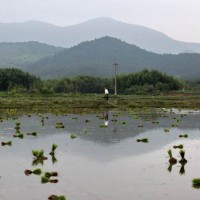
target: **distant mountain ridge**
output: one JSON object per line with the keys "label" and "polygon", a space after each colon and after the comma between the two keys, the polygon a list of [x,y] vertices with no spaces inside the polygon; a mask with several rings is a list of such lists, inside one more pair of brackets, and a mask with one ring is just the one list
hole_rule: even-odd
{"label": "distant mountain ridge", "polygon": [[13,43],[3,42],[5,43],[0,43],[0,68],[3,67],[20,67],[27,64],[33,63],[40,60],[41,59],[48,56],[51,56],[60,51],[64,49],[63,48],[51,46],[50,45],[42,44],[38,42],[23,42]]}
{"label": "distant mountain ridge", "polygon": [[117,72],[119,74],[127,73],[131,73],[145,69],[156,69],[162,72],[165,72],[174,76],[187,79],[198,78],[200,77],[200,54],[188,54],[186,53],[177,55],[167,54],[163,55],[149,52],[134,45],[129,44],[121,41],[121,40],[109,37],[104,37],[96,40],[84,42],[78,45],[68,49],[59,52],[54,55],[43,59],[31,65],[26,65],[23,69],[43,78],[55,78],[69,76],[83,75],[98,76],[102,76],[106,77],[113,76],[114,70],[113,63],[117,62],[119,65]]}
{"label": "distant mountain ridge", "polygon": [[200,52],[200,43],[192,43],[177,41],[169,37],[162,33],[146,27],[142,26],[129,24],[117,21],[110,18],[98,18],[79,24],[65,27],[61,27],[46,23],[43,22],[31,21],[23,23],[10,23],[4,24],[0,23],[0,42],[17,42],[36,41],[56,46],[68,48],[78,44],[85,41],[89,41],[106,36],[114,37],[131,44],[137,45],[141,48],[154,52],[162,54],[165,53],[171,53],[176,54],[184,52]]}

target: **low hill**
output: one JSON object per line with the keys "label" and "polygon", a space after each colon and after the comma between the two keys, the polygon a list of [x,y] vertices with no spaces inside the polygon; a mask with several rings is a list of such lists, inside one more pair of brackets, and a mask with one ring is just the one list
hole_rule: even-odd
{"label": "low hill", "polygon": [[42,44],[38,42],[27,42],[11,43],[7,43],[3,42],[5,43],[0,43],[0,67],[20,67],[28,63],[33,63],[45,57],[53,55],[58,52],[62,50],[63,50],[63,48],[51,46],[50,45]]}
{"label": "low hill", "polygon": [[70,76],[83,75],[98,76],[102,76],[106,77],[113,76],[114,72],[113,64],[116,62],[120,65],[117,70],[117,74],[121,74],[133,72],[140,71],[144,69],[154,69],[179,77],[187,79],[196,78],[200,76],[200,54],[188,54],[186,53],[177,55],[167,54],[162,55],[146,51],[134,45],[131,45],[114,38],[108,37],[105,37],[91,41],[84,42],[76,46],[65,50],[60,52],[53,56],[45,58],[31,65],[28,65],[23,69],[43,78],[48,78]]}

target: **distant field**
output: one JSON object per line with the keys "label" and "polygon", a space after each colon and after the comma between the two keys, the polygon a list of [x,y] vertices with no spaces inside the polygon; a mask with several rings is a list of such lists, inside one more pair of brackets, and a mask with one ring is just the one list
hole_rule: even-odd
{"label": "distant field", "polygon": [[200,95],[176,95],[154,96],[146,96],[124,95],[119,95],[117,96],[111,95],[108,103],[103,99],[103,95],[87,94],[72,94],[56,95],[58,94],[50,95],[12,95],[0,94],[0,109],[19,109],[35,111],[40,111],[42,110],[46,112],[53,112],[56,110],[60,112],[73,109],[88,109],[112,108],[124,110],[130,109],[145,108],[181,108],[196,109],[200,109]]}

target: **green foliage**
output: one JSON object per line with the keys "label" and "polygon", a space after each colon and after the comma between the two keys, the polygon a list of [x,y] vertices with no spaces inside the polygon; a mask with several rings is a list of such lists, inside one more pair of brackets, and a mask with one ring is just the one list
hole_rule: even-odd
{"label": "green foliage", "polygon": [[9,91],[13,93],[20,92],[25,92],[30,91],[35,88],[39,88],[39,87],[41,84],[41,80],[38,78],[22,71],[18,69],[12,68],[6,68],[4,69],[0,68],[0,91]]}
{"label": "green foliage", "polygon": [[196,178],[192,180],[192,186],[197,189],[200,189],[200,178]]}

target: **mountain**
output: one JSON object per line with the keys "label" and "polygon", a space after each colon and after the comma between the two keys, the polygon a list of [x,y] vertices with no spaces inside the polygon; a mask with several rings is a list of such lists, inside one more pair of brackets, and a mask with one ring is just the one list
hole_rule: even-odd
{"label": "mountain", "polygon": [[76,46],[62,51],[50,57],[45,58],[31,65],[28,65],[23,69],[30,72],[43,78],[52,78],[68,76],[85,75],[98,76],[102,76],[106,77],[113,76],[114,72],[113,64],[116,62],[119,64],[117,71],[118,74],[129,73],[139,71],[143,69],[156,69],[163,72],[179,77],[188,79],[200,77],[200,54],[187,54],[187,53],[175,55],[169,54],[165,54],[163,55],[149,52],[138,47],[121,41],[121,40],[109,37],[104,37],[96,40],[84,42]]}
{"label": "mountain", "polygon": [[42,22],[34,21],[30,21],[22,23],[0,23],[0,42],[15,42],[36,41],[56,46],[64,47],[66,48],[71,47],[85,41],[92,40],[106,36],[114,37],[122,40],[130,44],[134,44],[138,46],[143,49],[154,52],[163,54],[164,53],[171,53],[176,54],[184,52],[200,52],[200,43],[189,43],[185,42],[177,41],[158,31],[142,26],[130,24],[125,23],[114,20],[110,18],[98,18],[79,24],[70,26],[62,27],[57,26],[50,24]]}
{"label": "mountain", "polygon": [[22,66],[28,63],[32,63],[38,61],[43,58],[49,56],[53,55],[58,52],[62,50],[63,50],[63,48],[51,46],[50,45],[42,44],[38,42],[19,42],[17,43],[0,43],[0,67],[17,67]]}

